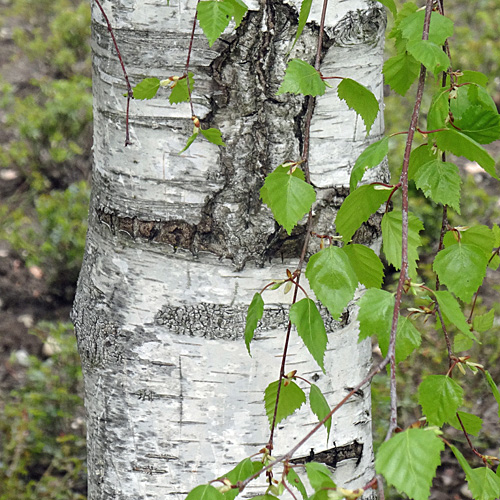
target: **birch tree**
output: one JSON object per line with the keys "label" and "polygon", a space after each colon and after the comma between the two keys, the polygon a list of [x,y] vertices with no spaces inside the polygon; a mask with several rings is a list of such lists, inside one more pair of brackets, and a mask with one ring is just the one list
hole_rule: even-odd
{"label": "birch tree", "polygon": [[[249,10],[236,30],[231,27],[212,46],[197,26],[191,50],[190,70],[195,76],[193,95],[194,112],[205,127],[219,128],[226,146],[220,147],[200,138],[180,155],[193,128],[189,103],[170,104],[167,89],[160,89],[154,100],[132,100],[129,119],[130,144],[125,146],[127,86],[102,13],[93,2],[94,152],[93,184],[87,244],[73,313],[84,373],[88,434],[89,500],[182,498],[196,485],[218,477],[267,444],[270,430],[262,399],[267,385],[278,377],[291,297],[280,289],[265,295],[265,314],[256,331],[249,356],[243,338],[247,309],[254,295],[270,281],[286,278],[286,269],[294,270],[304,238],[305,217],[289,236],[274,220],[271,211],[261,203],[259,193],[265,178],[276,166],[299,158],[304,148],[305,96],[277,93],[291,56],[314,62],[322,2],[314,2],[303,34],[294,46],[300,1],[247,1]],[[150,76],[161,80],[184,73],[197,1],[185,0],[142,2],[109,0],[101,2],[112,26],[132,85]],[[335,87],[316,99],[311,125],[309,166],[317,197],[313,210],[313,231],[318,234],[335,234],[335,215],[348,193],[350,171],[363,148],[383,135],[383,117],[379,114],[368,135],[363,121],[336,96]],[[328,4],[321,68],[322,75],[340,75],[361,82],[382,100],[382,59],[385,12],[374,1],[354,0]],[[333,406],[367,375],[371,361],[370,341],[359,342],[354,322],[356,306],[353,301],[335,321],[325,309],[321,311],[329,334],[324,373],[292,333],[286,368],[316,382]],[[328,440],[325,430],[317,433],[295,453],[297,457],[313,456],[332,467],[337,484],[350,488],[361,487],[374,476],[371,437],[370,391],[359,391],[335,416]],[[277,455],[295,444],[319,420],[305,405],[276,429],[273,447]],[[355,241],[377,247],[380,216],[376,214],[356,233]],[[321,239],[312,238],[306,255],[318,251]],[[385,171],[373,169],[369,175],[383,177]]]}

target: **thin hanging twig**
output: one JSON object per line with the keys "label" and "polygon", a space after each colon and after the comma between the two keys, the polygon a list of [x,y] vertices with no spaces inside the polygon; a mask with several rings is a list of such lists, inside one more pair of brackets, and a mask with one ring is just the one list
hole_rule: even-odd
{"label": "thin hanging twig", "polygon": [[104,18],[107,25],[108,32],[109,32],[119,59],[120,64],[123,72],[126,83],[127,89],[126,121],[126,131],[125,146],[133,144],[130,140],[129,127],[129,120],[130,100],[134,98],[133,92],[123,60],[116,39],[110,22],[99,0],[95,0],[96,4],[100,10]]}

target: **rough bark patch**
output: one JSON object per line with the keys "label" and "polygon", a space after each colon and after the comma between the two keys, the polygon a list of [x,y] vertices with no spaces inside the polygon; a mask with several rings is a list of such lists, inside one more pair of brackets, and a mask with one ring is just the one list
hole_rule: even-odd
{"label": "rough bark patch", "polygon": [[[202,302],[193,306],[179,306],[165,305],[155,314],[155,324],[166,327],[172,333],[204,338],[232,340],[242,339],[244,331],[242,325],[245,325],[247,307],[224,306]],[[286,327],[288,320],[288,308],[266,308],[264,315],[257,328],[257,333]],[[349,319],[349,313],[347,309],[339,321],[334,320],[325,308],[320,309],[327,331],[335,331],[346,325]]]}

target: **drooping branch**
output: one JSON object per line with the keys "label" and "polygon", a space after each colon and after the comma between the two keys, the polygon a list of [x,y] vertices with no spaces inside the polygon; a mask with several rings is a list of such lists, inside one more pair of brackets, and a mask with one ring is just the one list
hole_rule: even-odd
{"label": "drooping branch", "polygon": [[[417,127],[425,83],[426,74],[426,70],[425,66],[421,65],[415,102],[412,114],[405,148],[400,182],[402,187],[402,257],[400,274],[396,293],[394,310],[391,328],[388,354],[390,361],[390,387],[391,409],[390,419],[388,431],[385,439],[388,440],[397,426],[397,402],[395,348],[396,342],[396,334],[404,287],[405,283],[408,278],[408,213],[409,209],[408,194],[408,170],[411,151],[414,137]],[[428,40],[431,14],[432,12],[433,0],[427,0],[426,5],[422,40]]]}

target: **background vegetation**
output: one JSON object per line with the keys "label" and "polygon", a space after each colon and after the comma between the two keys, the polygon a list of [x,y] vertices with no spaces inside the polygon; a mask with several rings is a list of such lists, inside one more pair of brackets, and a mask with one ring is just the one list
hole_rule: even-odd
{"label": "background vegetation", "polygon": [[[0,42],[9,48],[1,60],[0,79],[0,181],[4,183],[0,205],[0,238],[6,246],[8,255],[42,277],[46,285],[44,292],[56,307],[67,307],[71,302],[84,249],[89,188],[89,158],[91,141],[90,14],[88,2],[75,0],[11,0],[0,4],[3,33],[7,33]],[[22,350],[15,351],[5,363],[10,378],[0,386],[0,500],[31,500],[40,499],[69,500],[85,498],[85,456],[81,377],[72,326],[67,320],[37,323],[30,332],[42,341],[43,350],[34,355]],[[500,0],[447,0],[444,5],[457,26],[451,45],[455,68],[476,69],[490,75],[490,90],[500,105]],[[404,364],[400,372],[401,423],[408,425],[420,416],[414,390],[425,372],[441,373],[446,362],[443,341],[431,325],[425,325],[426,347]],[[465,201],[460,219],[452,217],[451,224],[489,224],[499,221],[498,185],[488,184],[475,166],[462,163]],[[493,329],[483,334],[482,344],[475,346],[473,356],[488,367],[496,380],[500,380],[500,328],[497,322]],[[402,104],[400,97],[388,95],[386,99],[386,125],[389,133],[405,129],[410,112],[410,103]],[[374,384],[374,427],[377,440],[385,435],[387,395],[386,377],[378,377]],[[416,202],[412,209],[424,222],[429,241],[434,241],[440,226],[439,212],[415,192]],[[485,394],[484,382],[478,378],[469,397],[470,411],[485,414],[493,403]],[[489,276],[480,307],[485,311],[493,307],[499,315],[498,295],[500,278]],[[497,453],[497,440],[491,427],[486,425],[476,444]],[[430,267],[435,250],[428,243],[421,256],[426,281],[433,279]],[[389,163],[395,166],[401,161],[401,146],[396,145],[390,152]],[[498,148],[491,151],[497,159],[500,152]],[[390,275],[386,287],[393,287]]]}
{"label": "background vegetation", "polygon": [[[14,349],[9,359],[0,358],[6,369],[5,382],[0,385],[0,500],[81,500],[86,497],[85,446],[84,414],[82,396],[82,379],[72,325],[66,314],[72,300],[84,249],[88,208],[92,109],[90,70],[90,8],[88,2],[67,0],[13,0],[0,3],[1,23],[0,114],[2,126],[0,133],[0,238],[5,259],[14,264],[19,261],[44,282],[40,306],[51,321],[35,324],[29,332],[38,338],[42,349]],[[20,335],[7,324],[1,328],[2,335]],[[66,321],[55,321],[61,310],[65,311]]]}

